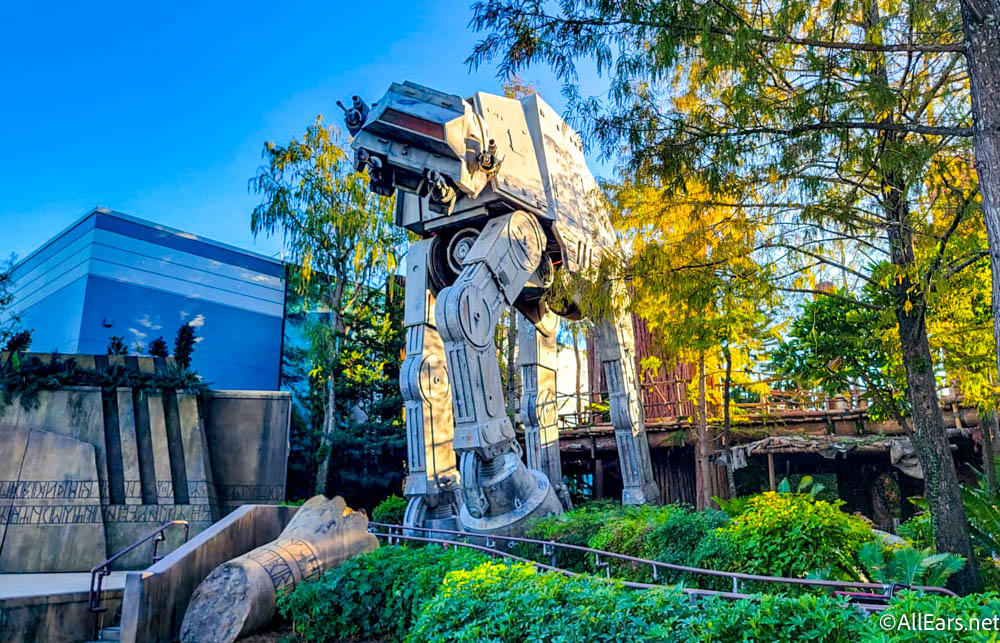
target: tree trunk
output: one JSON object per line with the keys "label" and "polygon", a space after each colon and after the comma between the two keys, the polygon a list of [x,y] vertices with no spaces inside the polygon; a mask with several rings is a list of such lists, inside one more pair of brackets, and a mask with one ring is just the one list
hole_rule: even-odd
{"label": "tree trunk", "polygon": [[[732,361],[730,348],[728,342],[725,342],[722,348],[725,361],[725,374],[723,394],[723,425],[724,445],[728,450],[731,446],[731,429],[730,410],[732,375]],[[726,469],[727,483],[729,490],[729,497],[733,498],[736,494],[734,472],[732,458],[727,456],[726,463]]]}
{"label": "tree trunk", "polygon": [[[981,588],[977,562],[973,552],[954,462],[938,398],[932,357],[930,351],[926,327],[926,294],[919,283],[913,280],[916,264],[913,242],[912,223],[909,216],[908,187],[896,166],[883,155],[877,167],[880,176],[890,258],[898,270],[898,277],[891,289],[898,328],[913,425],[911,438],[924,475],[925,493],[934,526],[937,551],[957,553],[966,559],[966,565],[951,577],[948,584],[956,591],[963,594],[977,591]],[[872,2],[866,31],[880,39],[882,22],[878,13],[878,2]],[[873,74],[889,84],[884,55],[879,53],[874,61]],[[889,149],[905,133],[881,132]],[[886,119],[891,122],[894,117],[891,113]]]}
{"label": "tree trunk", "polygon": [[515,349],[517,341],[518,332],[517,328],[518,318],[517,312],[512,308],[508,313],[508,320],[506,344],[506,397],[508,412],[511,417],[516,417],[519,406],[518,395],[516,362],[515,361]]}
{"label": "tree trunk", "polygon": [[331,440],[336,425],[337,411],[335,377],[339,355],[339,344],[341,321],[341,316],[333,311],[330,324],[331,336],[329,367],[327,382],[327,402],[324,415],[323,430],[320,443],[320,451],[323,456],[319,459],[316,481],[316,493],[326,495],[330,466],[333,455]]}
{"label": "tree trunk", "polygon": [[949,585],[962,594],[980,590],[977,561],[973,553],[955,467],[938,399],[933,362],[929,346],[925,320],[926,305],[925,292],[908,277],[915,264],[908,202],[894,171],[883,174],[884,206],[888,221],[888,238],[892,263],[898,267],[901,277],[892,289],[912,416],[913,432],[911,436],[924,476],[926,495],[935,529],[935,540],[938,551],[956,553],[966,558],[966,565],[949,580]]}
{"label": "tree trunk", "polygon": [[698,448],[698,464],[701,481],[701,486],[697,509],[702,510],[712,508],[713,487],[712,483],[713,477],[712,466],[710,457],[711,445],[708,432],[707,417],[706,379],[705,358],[705,351],[701,350],[699,357],[699,405],[697,430],[698,434],[697,442]]}
{"label": "tree trunk", "polygon": [[960,4],[962,13],[967,64],[969,73],[976,168],[987,234],[992,276],[992,308],[995,340],[998,347],[997,358],[1000,369],[1000,0],[962,0]]}

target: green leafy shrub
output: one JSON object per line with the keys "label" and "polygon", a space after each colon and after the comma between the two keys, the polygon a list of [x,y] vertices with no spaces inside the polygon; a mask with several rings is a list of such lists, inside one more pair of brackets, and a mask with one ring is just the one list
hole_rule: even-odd
{"label": "green leafy shrub", "polygon": [[[703,538],[692,552],[690,566],[711,569],[730,571],[743,571],[741,567],[742,548],[733,535],[727,530],[721,528],[710,532]],[[731,591],[733,587],[731,578],[702,575],[687,575],[686,582],[691,586],[719,591]],[[775,591],[777,585],[761,585],[759,591]],[[740,585],[741,591],[755,591],[749,585]]]}
{"label": "green leafy shrub", "polygon": [[[672,512],[671,507],[631,506],[624,508],[616,518],[606,521],[588,541],[587,546],[591,548],[618,553],[645,559],[656,559],[660,543],[652,535],[665,521]],[[651,569],[647,566],[639,566],[612,558],[606,561],[611,565],[613,576],[620,579],[647,582],[651,581]]]}
{"label": "green leafy shrub", "polygon": [[317,579],[301,583],[293,591],[279,597],[278,608],[283,616],[291,620],[299,640],[320,642],[359,639],[402,640],[419,615],[424,604],[436,593],[448,571],[474,568],[487,559],[481,554],[470,549],[457,548],[446,550],[433,546],[413,548],[386,545],[369,554],[355,557]]}
{"label": "green leafy shrub", "polygon": [[935,547],[933,528],[929,513],[924,512],[915,515],[899,525],[897,529],[897,535],[904,539],[907,543],[917,548],[922,549],[930,547]]}
{"label": "green leafy shrub", "polygon": [[[607,523],[618,518],[623,511],[621,507],[609,501],[595,501],[580,506],[569,512],[534,520],[527,526],[525,537],[541,540],[549,540],[586,547],[593,536]],[[592,558],[586,554],[557,548],[556,563],[558,567],[578,572],[593,572]],[[537,546],[517,546],[514,551],[520,556],[550,563],[547,558],[543,559]]]}
{"label": "green leafy shrub", "polygon": [[711,598],[693,606],[685,595],[674,589],[630,590],[618,584],[584,576],[569,578],[554,573],[537,573],[528,565],[510,565],[488,562],[474,569],[447,574],[440,592],[428,602],[409,636],[410,641],[456,642],[489,641],[627,641],[728,642],[747,641],[792,642],[806,641],[855,642],[865,626],[864,617],[855,609],[846,609],[843,601],[821,596],[784,597],[766,596],[757,601],[731,601]]}
{"label": "green leafy shrub", "polygon": [[[718,511],[698,512],[686,505],[669,505],[657,507],[625,507],[620,514],[607,521],[588,541],[588,547],[637,557],[682,565],[694,565],[693,553],[707,535],[727,523],[729,517]],[[619,579],[646,582],[653,582],[651,569],[647,566],[636,566],[629,563],[610,559],[614,576]],[[660,570],[659,574],[669,582],[679,582],[683,580],[694,583],[702,578],[694,575],[687,579],[683,573]]]}
{"label": "green leafy shrub", "polygon": [[390,495],[377,505],[374,509],[372,515],[372,521],[397,525],[402,525],[407,504],[407,499],[394,495]]}
{"label": "green leafy shrub", "polygon": [[[674,505],[661,523],[653,531],[650,536],[656,551],[654,558],[663,562],[680,565],[704,567],[700,557],[706,554],[708,545],[703,545],[708,537],[729,522],[729,517],[720,511],[709,510],[698,512],[688,506]],[[710,580],[706,577],[661,570],[661,577],[670,583],[683,582],[697,586],[701,583]]]}
{"label": "green leafy shrub", "polygon": [[636,641],[671,640],[670,632],[686,617],[691,609],[686,598],[678,592],[669,590],[632,591],[615,584],[584,576],[572,578],[553,573],[536,573],[530,566],[523,564],[510,565],[488,562],[472,570],[451,573],[446,576],[441,591],[426,606],[410,635],[408,641]]}
{"label": "green leafy shrub", "polygon": [[[364,640],[430,642],[602,641],[702,643],[787,642],[803,641],[881,643],[893,641],[987,641],[992,632],[959,633],[955,631],[883,630],[876,615],[870,617],[830,595],[764,595],[752,600],[734,601],[712,597],[694,603],[675,587],[636,591],[588,574],[570,578],[556,573],[537,573],[530,564],[496,562],[466,549],[443,550],[433,545],[415,549],[389,546],[358,557],[279,598],[279,611],[293,622],[298,641]],[[944,618],[989,619],[1000,612],[1000,597],[990,593],[957,598],[902,592],[885,612],[897,619],[923,614]],[[727,538],[725,529],[712,532]]]}
{"label": "green leafy shrub", "polygon": [[816,499],[808,494],[767,492],[750,498],[747,510],[718,531],[725,540],[727,560],[716,560],[717,568],[756,574],[796,577],[803,577],[817,569],[829,569],[836,578],[858,579],[857,554],[863,544],[876,538],[871,529],[861,518],[839,511],[840,501],[832,503]]}
{"label": "green leafy shrub", "polygon": [[[990,621],[1000,613],[1000,595],[993,593],[974,594],[963,597],[948,597],[903,591],[891,603],[887,610],[868,619],[859,639],[864,643],[905,643],[909,642],[932,643],[946,643],[970,641],[997,641],[997,631],[958,631],[955,627],[938,629],[932,625],[929,629],[912,625],[914,619],[927,614],[933,622],[945,623],[949,618],[960,619],[963,624],[969,624],[972,617],[982,622]],[[885,618],[895,626],[885,629],[880,624],[879,618]]]}
{"label": "green leafy shrub", "polygon": [[[694,565],[692,556],[701,540],[728,521],[727,515],[717,511],[697,512],[685,505],[647,506],[621,506],[607,502],[592,502],[564,514],[539,519],[529,524],[527,537],[543,540],[550,540],[675,564]],[[557,566],[583,573],[595,573],[594,558],[589,554],[557,549],[556,556]],[[652,581],[651,569],[646,566],[638,567],[626,562],[609,559],[615,578],[648,582]],[[551,562],[548,557],[542,557],[538,547],[520,546],[515,550],[520,556],[547,563]],[[662,572],[673,582],[682,580],[683,575],[669,572]]]}
{"label": "green leafy shrub", "polygon": [[902,583],[908,585],[920,585],[943,586],[948,577],[961,569],[965,563],[964,557],[951,553],[936,553],[930,548],[919,550],[912,547],[884,547],[880,542],[872,541],[861,546],[858,557],[872,581],[883,583]]}
{"label": "green leafy shrub", "polygon": [[827,643],[855,643],[866,624],[866,617],[840,600],[829,596],[804,595],[795,597],[772,595],[765,595],[756,600],[733,601],[726,599],[710,598],[701,602],[698,609],[682,623],[686,631],[675,640],[687,642],[707,642],[732,643],[750,641],[776,643],[795,643],[809,641],[821,641]]}

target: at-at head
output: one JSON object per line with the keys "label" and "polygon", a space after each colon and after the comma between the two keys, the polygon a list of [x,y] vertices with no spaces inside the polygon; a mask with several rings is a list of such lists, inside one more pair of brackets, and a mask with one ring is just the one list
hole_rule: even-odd
{"label": "at-at head", "polygon": [[344,107],[347,126],[352,135],[357,170],[367,169],[373,192],[397,196],[397,224],[425,237],[440,236],[450,264],[460,264],[462,245],[472,241],[488,219],[521,209],[539,218],[547,238],[546,255],[555,267],[564,266],[573,271],[586,268],[611,240],[607,217],[591,200],[597,185],[587,166],[580,138],[551,107],[535,94],[519,100],[481,92],[465,99],[409,82],[392,84],[387,93],[370,107],[355,96],[350,108]]}
{"label": "at-at head", "polygon": [[354,140],[357,170],[368,168],[372,191],[389,196],[397,189],[427,200],[428,208],[441,215],[449,215],[460,197],[477,197],[497,170],[496,145],[488,136],[482,120],[470,104],[461,98],[408,82],[393,84],[385,95],[370,109],[356,97],[352,109],[345,109],[345,120]]}

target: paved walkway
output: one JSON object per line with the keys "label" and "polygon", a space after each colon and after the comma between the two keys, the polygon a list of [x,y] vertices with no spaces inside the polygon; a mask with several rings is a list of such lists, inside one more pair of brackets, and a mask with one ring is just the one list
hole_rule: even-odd
{"label": "paved walkway", "polygon": [[[0,599],[29,596],[42,596],[56,594],[90,591],[90,572],[71,573],[0,574]],[[113,572],[103,580],[102,589],[124,589],[126,571]]]}

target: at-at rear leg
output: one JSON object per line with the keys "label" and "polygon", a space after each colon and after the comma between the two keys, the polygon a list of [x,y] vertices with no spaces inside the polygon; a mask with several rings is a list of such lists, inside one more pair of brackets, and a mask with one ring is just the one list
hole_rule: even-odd
{"label": "at-at rear leg", "polygon": [[630,314],[623,312],[615,315],[614,319],[602,320],[596,324],[599,355],[607,384],[611,419],[614,426],[623,482],[622,503],[628,505],[659,503],[660,492],[653,476],[642,406],[635,369],[634,332]]}
{"label": "at-at rear leg", "polygon": [[519,422],[524,426],[527,466],[545,473],[554,487],[562,505],[567,511],[573,507],[563,480],[560,455],[558,429],[557,373],[557,345],[558,316],[548,311],[538,323],[533,325],[527,318],[521,316],[518,337],[518,364],[521,370],[522,382],[522,395]]}
{"label": "at-at rear leg", "polygon": [[404,402],[408,458],[408,472],[403,493],[409,500],[404,518],[404,525],[411,527],[429,527],[460,529],[458,518],[458,484],[455,457],[452,447],[453,427],[451,399],[443,344],[434,323],[434,297],[429,280],[428,264],[434,238],[415,242],[408,251],[404,320],[406,331],[406,354],[400,373],[400,384]]}

